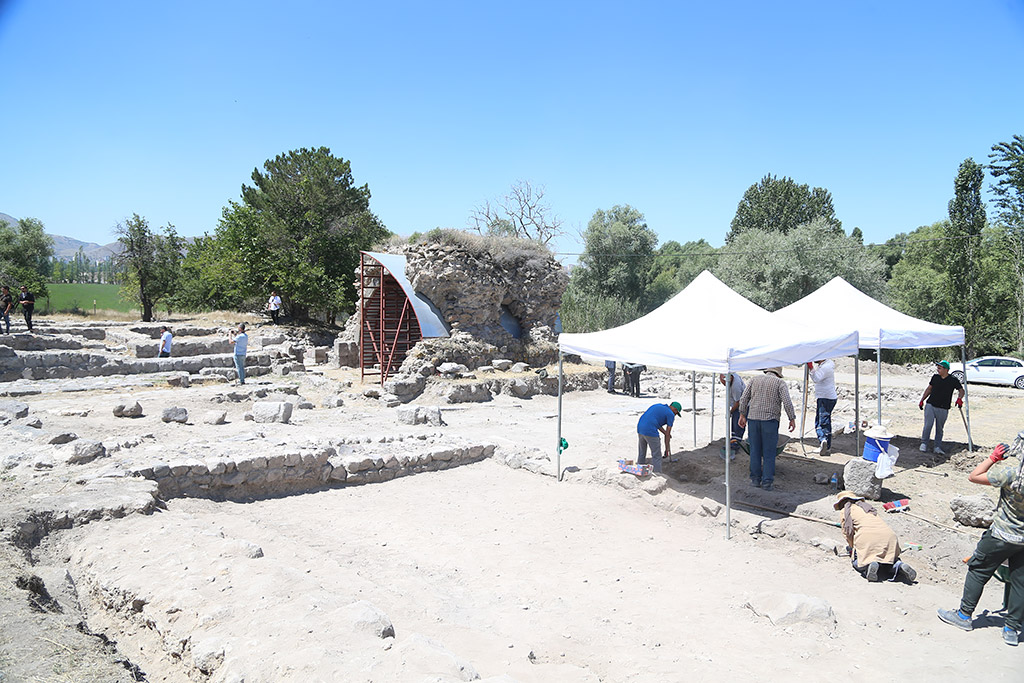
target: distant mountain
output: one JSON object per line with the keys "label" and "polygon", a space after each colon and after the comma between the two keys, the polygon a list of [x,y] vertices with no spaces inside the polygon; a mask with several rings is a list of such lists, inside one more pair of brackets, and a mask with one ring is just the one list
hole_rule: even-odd
{"label": "distant mountain", "polygon": [[[120,243],[116,241],[105,245],[82,241],[63,236],[50,234],[54,242],[54,255],[60,260],[66,261],[73,260],[79,249],[83,249],[83,255],[92,260],[104,260],[121,252],[123,248]],[[0,222],[6,222],[13,226],[18,223],[18,219],[0,212]]]}
{"label": "distant mountain", "polygon": [[54,255],[60,260],[68,261],[74,259],[80,247],[85,257],[94,260],[104,260],[121,252],[123,246],[117,241],[104,245],[89,242],[89,243],[63,236],[50,234],[54,242]]}

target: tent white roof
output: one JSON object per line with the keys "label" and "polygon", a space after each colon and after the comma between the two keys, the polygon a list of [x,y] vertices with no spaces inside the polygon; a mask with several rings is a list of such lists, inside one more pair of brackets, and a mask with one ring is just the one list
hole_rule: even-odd
{"label": "tent white roof", "polygon": [[895,310],[877,301],[848,283],[842,277],[835,277],[821,288],[790,305],[772,314],[790,323],[810,325],[827,333],[838,334],[852,330],[858,331],[860,347],[874,349],[879,347],[889,349],[912,349],[964,345],[964,327],[940,325],[915,318]]}
{"label": "tent white roof", "polygon": [[562,351],[600,359],[709,372],[743,371],[795,364],[826,357],[835,357],[855,354],[858,349],[857,332],[850,330],[832,333],[779,318],[741,296],[705,270],[677,295],[652,312],[625,325],[593,333],[564,333],[559,336],[559,345]]}

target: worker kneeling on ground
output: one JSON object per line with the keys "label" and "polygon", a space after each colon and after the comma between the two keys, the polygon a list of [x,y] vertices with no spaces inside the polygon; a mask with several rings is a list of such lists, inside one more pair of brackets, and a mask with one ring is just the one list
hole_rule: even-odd
{"label": "worker kneeling on ground", "polygon": [[877,582],[886,579],[894,581],[898,579],[913,582],[916,578],[916,571],[898,558],[901,551],[897,536],[884,520],[878,517],[875,508],[866,502],[863,497],[848,491],[841,491],[833,508],[840,512],[840,521],[845,538],[850,549],[853,568],[862,574],[869,582]]}
{"label": "worker kneeling on ground", "polygon": [[666,458],[671,455],[670,447],[671,431],[675,416],[681,414],[681,406],[677,401],[670,404],[656,404],[647,409],[638,422],[637,428],[638,438],[638,455],[637,462],[641,465],[645,464],[648,447],[651,451],[654,472],[662,473],[662,454],[659,433],[664,435],[664,450]]}
{"label": "worker kneeling on ground", "polygon": [[1017,646],[1024,615],[1024,430],[1017,435],[1012,448],[1002,443],[969,474],[969,482],[1000,488],[1000,498],[991,526],[984,532],[968,562],[968,568],[959,609],[938,609],[938,615],[941,620],[964,630],[973,630],[972,616],[986,584],[1003,562],[1007,562],[1009,569],[1009,589],[1005,607],[1003,638],[1006,645]]}

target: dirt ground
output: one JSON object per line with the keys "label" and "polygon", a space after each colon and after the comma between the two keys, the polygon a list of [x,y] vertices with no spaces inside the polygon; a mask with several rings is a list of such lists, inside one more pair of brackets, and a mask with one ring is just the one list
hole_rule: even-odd
{"label": "dirt ground", "polygon": [[[712,428],[708,383],[701,383],[694,399],[688,373],[648,372],[641,399],[597,391],[565,394],[562,405],[563,481],[553,478],[559,401],[548,395],[442,407],[446,432],[499,447],[494,459],[387,482],[237,503],[171,498],[162,509],[51,533],[27,552],[4,545],[0,626],[0,681],[455,681],[680,681],[749,678],[772,681],[841,676],[849,680],[946,680],[983,672],[990,681],[1022,681],[1021,649],[1002,645],[998,615],[984,616],[969,634],[940,623],[934,610],[958,604],[966,557],[981,533],[953,521],[948,502],[955,494],[985,492],[965,479],[972,462],[958,413],[949,414],[946,457],[917,452],[921,420],[916,399],[928,381],[929,369],[883,368],[883,415],[901,451],[896,476],[884,482],[883,501],[910,497],[914,516],[885,515],[905,544],[922,544],[904,558],[918,570],[917,584],[867,583],[831,550],[842,538],[835,526],[784,517],[790,512],[834,522],[831,488],[815,483],[814,474],[831,475],[857,454],[853,435],[839,435],[828,458],[792,441],[778,463],[775,492],[749,488],[743,454],[730,467],[734,522],[726,539],[725,511],[706,512],[726,500],[721,387]],[[175,389],[156,383],[22,397],[51,429],[116,443],[146,434],[167,449],[211,448],[254,429],[231,407],[228,430],[114,419],[104,407],[126,392],[148,405],[174,402],[207,408],[214,386]],[[253,448],[319,435],[391,434],[423,428],[396,425],[394,410],[358,396],[356,383],[343,409],[298,411],[294,424],[268,427]],[[641,482],[614,469],[616,459],[635,455],[635,421],[651,403],[679,400],[686,411],[673,428],[675,457],[663,482]],[[972,440],[983,452],[1020,430],[1024,392],[971,384]],[[62,486],[59,468],[29,477],[7,473],[0,497],[7,529],[26,500]],[[14,585],[14,578],[40,574],[65,611],[27,608],[32,592]],[[360,602],[369,603],[392,623],[395,637],[381,638],[352,626]],[[322,379],[295,379],[311,402],[353,379],[352,371],[328,370]],[[874,378],[861,363],[862,419],[875,420]],[[811,607],[790,623],[771,620],[792,599]],[[976,615],[1001,606],[1001,584],[991,585]],[[836,408],[837,425],[853,420],[853,401],[844,398]],[[550,467],[509,467],[517,455]],[[852,388],[853,378],[840,364],[840,387]],[[778,510],[777,514],[742,506],[744,502]],[[94,410],[90,417],[73,416],[74,408]],[[785,378],[800,381],[800,370],[791,367]],[[801,395],[793,389],[799,428]],[[415,403],[436,405],[429,392]]]}

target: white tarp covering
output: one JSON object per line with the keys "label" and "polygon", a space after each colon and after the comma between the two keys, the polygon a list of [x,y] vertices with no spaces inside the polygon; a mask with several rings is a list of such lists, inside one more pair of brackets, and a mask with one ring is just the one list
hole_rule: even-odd
{"label": "white tarp covering", "polygon": [[821,288],[790,305],[772,314],[790,323],[809,325],[828,333],[839,334],[853,330],[858,331],[860,347],[867,349],[912,349],[964,345],[964,327],[940,325],[915,318],[888,307],[860,291],[840,277],[836,277]]}
{"label": "white tarp covering", "polygon": [[561,351],[599,359],[638,363],[650,366],[711,372],[744,371],[803,363],[810,360],[852,355],[859,349],[856,331],[824,332],[816,325],[812,327],[779,318],[741,296],[705,270],[677,295],[652,312],[622,326],[598,332],[558,335]]}
{"label": "white tarp covering", "polygon": [[367,252],[363,252],[367,255],[378,261],[395,279],[408,297],[414,311],[421,330],[422,337],[448,337],[449,334],[440,312],[434,304],[426,297],[414,290],[405,273],[406,259],[405,255]]}

